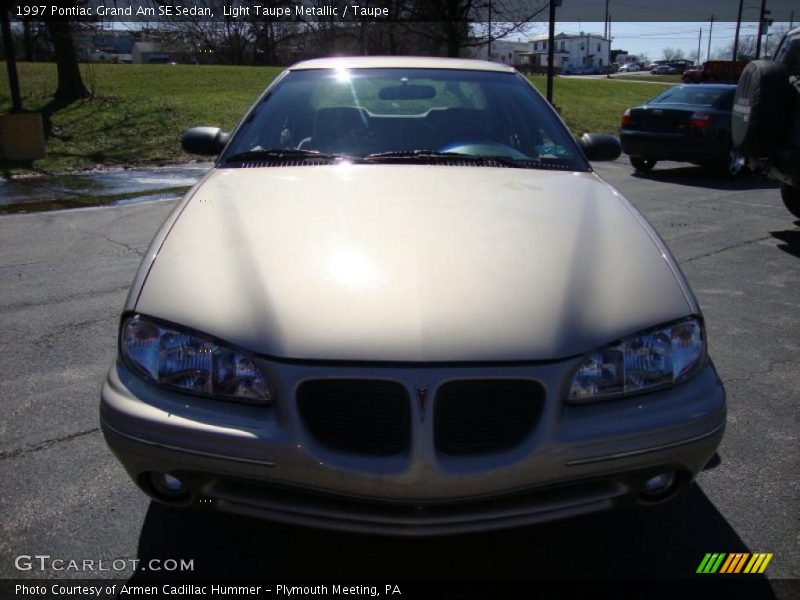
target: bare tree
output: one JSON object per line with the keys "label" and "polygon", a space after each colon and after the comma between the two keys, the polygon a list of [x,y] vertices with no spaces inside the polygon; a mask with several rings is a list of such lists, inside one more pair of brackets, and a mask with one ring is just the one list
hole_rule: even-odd
{"label": "bare tree", "polygon": [[776,26],[769,31],[769,35],[765,37],[764,48],[762,54],[762,58],[766,55],[773,55],[783,37],[789,32],[788,27],[784,26]]}
{"label": "bare tree", "polygon": [[[46,60],[52,59],[53,53],[52,43],[45,22],[35,21],[30,18],[22,17],[22,28],[12,28],[12,38],[18,51],[17,60],[29,61]],[[2,56],[2,51],[0,48],[0,56]]]}
{"label": "bare tree", "polygon": [[[740,36],[737,51],[737,60],[756,60],[757,39],[756,35],[748,35],[746,36]],[[762,45],[762,59],[768,50],[773,52],[779,42],[788,30],[786,27],[777,27],[777,26],[769,32],[769,37],[764,37],[770,41]],[[730,59],[733,51],[733,40],[726,46],[721,48],[717,48],[714,53],[714,57],[720,59]]]}
{"label": "bare tree", "polygon": [[306,52],[315,55],[323,56],[336,54],[342,51],[343,39],[345,32],[345,28],[351,28],[353,24],[347,23],[342,23],[338,17],[332,16],[325,16],[309,20],[303,22],[303,28],[307,38],[311,45],[311,48],[306,48]]}
{"label": "bare tree", "polygon": [[[285,57],[279,57],[279,49],[287,46],[291,40],[297,37],[301,29],[300,23],[292,22],[286,22],[255,17],[251,21],[251,35],[254,45],[254,63],[276,65],[285,61]],[[292,6],[288,0],[266,0],[261,4],[266,7],[274,9]]]}
{"label": "bare tree", "polygon": [[683,50],[679,48],[666,47],[662,51],[662,55],[665,60],[683,60],[686,58]]}
{"label": "bare tree", "polygon": [[[372,17],[358,16],[348,21],[343,21],[336,16],[329,17],[317,17],[302,20],[300,34],[309,42],[304,49],[307,56],[320,56],[338,54],[356,54],[360,55],[395,54],[400,50],[410,52],[416,48],[410,41],[407,28],[403,28],[406,35],[398,36],[398,22],[376,22]],[[422,50],[416,49],[416,53],[426,53]],[[397,6],[402,0],[394,0]]]}
{"label": "bare tree", "polygon": [[[193,55],[196,61],[201,57],[211,57],[212,62],[241,65],[250,62],[253,46],[253,29],[249,20],[245,18],[235,18],[223,15],[223,8],[227,3],[222,0],[193,0],[194,8],[209,9],[212,14],[217,15],[217,19],[210,19],[205,16],[191,16],[183,15],[172,17],[162,17],[161,28],[170,33],[163,41],[174,51],[183,51]],[[176,2],[168,0],[152,0],[156,6],[174,6]]]}
{"label": "bare tree", "polygon": [[[446,56],[459,57],[465,48],[481,46],[522,30],[531,22],[546,11],[549,3],[545,0],[525,1],[521,0],[478,0],[420,0],[409,4],[408,14],[409,20],[408,29],[413,33],[427,39],[443,49]],[[490,5],[491,7],[491,27],[488,27]]]}
{"label": "bare tree", "polygon": [[[63,104],[88,97],[90,93],[83,81],[73,38],[73,25],[77,25],[77,21],[61,20],[57,21],[48,21],[44,26],[53,48],[54,58],[57,68],[57,88],[54,94],[54,100],[59,104]],[[24,57],[28,60],[32,60],[34,47],[33,32],[34,28],[30,22],[24,22],[23,27],[23,39]],[[61,3],[76,6],[86,5],[86,0],[74,0],[76,1]],[[37,24],[36,30],[41,30],[41,24]]]}
{"label": "bare tree", "polygon": [[90,94],[83,82],[72,37],[72,30],[68,21],[48,21],[47,28],[54,47],[58,78],[57,90],[54,95],[56,101],[65,103],[70,102],[88,97]]}
{"label": "bare tree", "polygon": [[[221,17],[215,23],[205,18],[190,19],[184,16],[167,22],[165,27],[175,34],[170,36],[174,43],[201,50],[203,59],[213,58],[215,62],[272,64],[304,58],[337,54],[393,54],[404,53],[461,56],[466,48],[480,46],[514,33],[524,31],[531,21],[544,12],[549,0],[374,0],[372,4],[388,8],[393,20],[385,22],[359,16],[344,20],[339,16],[314,15],[297,21],[283,21],[255,16],[234,18],[224,18],[222,6],[228,4],[223,0],[195,0],[195,6],[208,8]],[[297,3],[290,0],[262,0],[263,7],[292,7]],[[158,5],[172,5],[176,0],[148,0]],[[487,23],[491,8],[491,27]]]}

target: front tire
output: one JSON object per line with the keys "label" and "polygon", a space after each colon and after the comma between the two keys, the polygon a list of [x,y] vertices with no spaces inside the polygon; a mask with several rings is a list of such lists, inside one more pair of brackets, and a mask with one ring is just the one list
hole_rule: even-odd
{"label": "front tire", "polygon": [[655,165],[657,161],[652,159],[643,158],[637,157],[630,157],[631,164],[637,172],[646,172],[652,170]]}
{"label": "front tire", "polygon": [[795,187],[784,184],[781,187],[781,196],[784,204],[789,211],[800,220],[800,187]]}
{"label": "front tire", "polygon": [[746,169],[746,158],[738,152],[732,150],[729,154],[727,161],[719,165],[719,171],[725,176],[731,178],[735,178],[743,174]]}

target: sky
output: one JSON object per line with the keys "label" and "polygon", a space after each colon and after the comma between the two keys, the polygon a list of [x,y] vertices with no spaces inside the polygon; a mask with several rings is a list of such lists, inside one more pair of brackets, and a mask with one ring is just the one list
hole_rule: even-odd
{"label": "sky", "polygon": [[[698,48],[698,40],[702,28],[702,37],[699,44],[700,50],[700,62],[707,60],[709,52],[709,21],[699,22],[678,21],[674,22],[654,22],[648,21],[626,22],[611,22],[612,49],[626,50],[629,54],[641,56],[643,52],[650,61],[663,59],[663,50],[668,47],[681,49],[686,57],[693,57]],[[731,48],[735,33],[736,23],[729,21],[715,21],[711,30],[711,39],[710,50],[712,59],[718,52]],[[581,32],[603,34],[605,23],[587,21],[581,22],[557,21],[556,32],[575,33]],[[504,39],[525,41],[532,37],[547,33],[547,23],[541,21],[530,24],[525,30],[513,33]],[[757,23],[743,20],[740,32],[740,39],[755,35],[757,31]],[[777,21],[770,27],[770,31],[785,32],[791,24],[787,21]],[[767,52],[773,51],[780,39],[777,34],[768,36],[766,44]],[[115,22],[111,26],[117,28],[139,28],[142,24]],[[796,18],[800,21],[800,9]],[[793,26],[797,27],[799,23],[795,21]]]}
{"label": "sky", "polygon": [[[634,55],[646,53],[650,60],[662,59],[663,48],[681,48],[686,56],[697,52],[699,35],[702,28],[701,50],[700,57],[701,61],[706,61],[708,50],[709,21],[699,22],[611,22],[612,49],[623,49]],[[736,22],[714,22],[711,34],[711,54],[714,55],[715,50],[722,50],[731,46],[734,38]],[[605,24],[601,22],[557,22],[556,32],[575,33],[582,32],[603,34]],[[743,22],[740,31],[740,40],[746,36],[754,36],[757,31],[757,23]],[[787,30],[789,23],[775,22],[770,30]],[[541,23],[534,26],[536,35],[546,33],[547,25]],[[770,36],[767,46],[767,50],[773,49],[778,42],[777,36]],[[512,34],[509,39],[527,39],[528,36]],[[795,21],[794,26],[799,26]]]}

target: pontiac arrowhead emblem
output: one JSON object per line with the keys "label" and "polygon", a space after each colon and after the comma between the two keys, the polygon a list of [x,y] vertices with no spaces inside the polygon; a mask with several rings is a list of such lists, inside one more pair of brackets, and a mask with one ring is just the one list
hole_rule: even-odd
{"label": "pontiac arrowhead emblem", "polygon": [[416,395],[419,409],[420,421],[424,421],[427,407],[427,400],[428,396],[429,386],[415,386]]}

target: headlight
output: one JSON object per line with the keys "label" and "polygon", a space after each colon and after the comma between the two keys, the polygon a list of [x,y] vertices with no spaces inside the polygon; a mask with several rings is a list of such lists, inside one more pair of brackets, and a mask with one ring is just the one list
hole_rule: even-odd
{"label": "headlight", "polygon": [[248,355],[192,333],[184,332],[172,326],[161,325],[140,316],[132,316],[124,321],[121,328],[120,345],[122,355],[142,375],[156,384],[181,391],[233,400],[266,405],[270,400],[270,395],[265,379]]}
{"label": "headlight", "polygon": [[585,356],[573,378],[568,400],[578,402],[638,393],[668,386],[684,381],[693,375],[702,364],[705,353],[705,343],[702,325],[698,319],[691,318],[674,324],[641,333]]}

